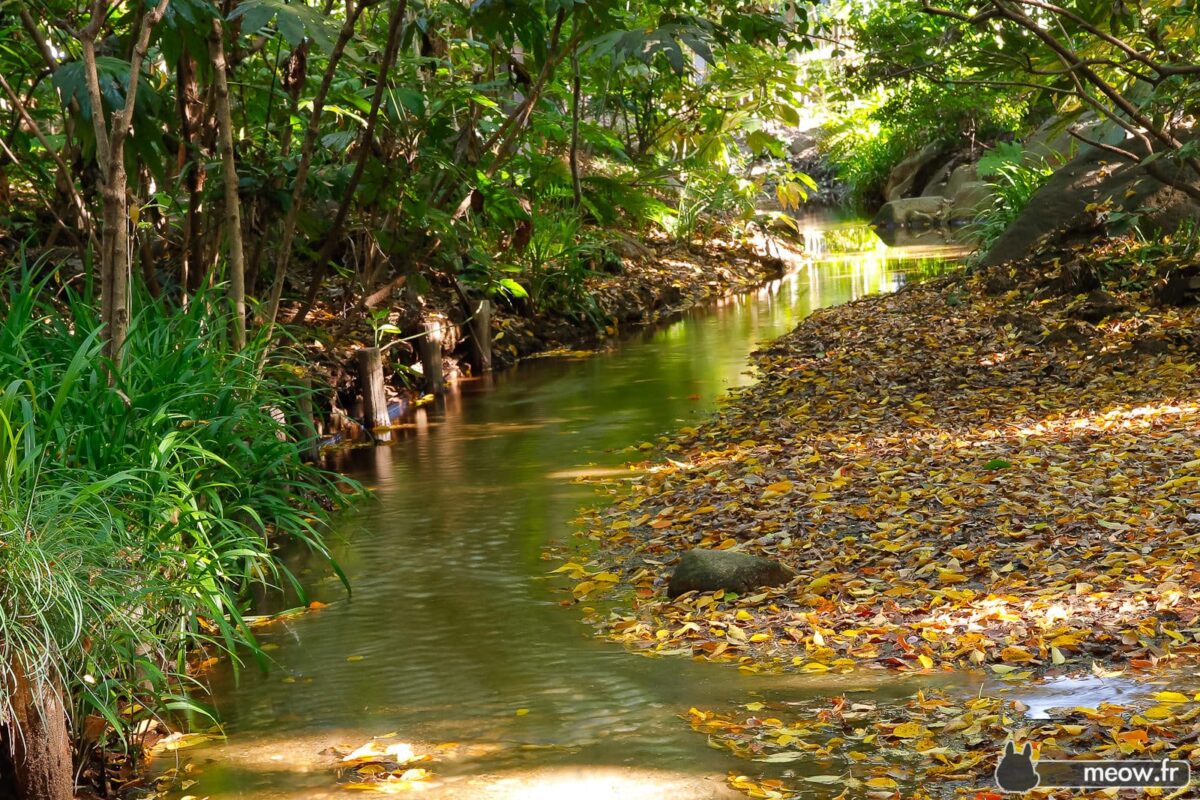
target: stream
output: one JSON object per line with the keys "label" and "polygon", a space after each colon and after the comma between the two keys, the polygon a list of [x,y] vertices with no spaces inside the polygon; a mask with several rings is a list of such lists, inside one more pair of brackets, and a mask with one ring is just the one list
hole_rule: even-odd
{"label": "stream", "polygon": [[724,392],[750,381],[748,356],[761,343],[788,331],[813,310],[896,289],[913,277],[934,274],[962,250],[937,239],[886,247],[863,224],[813,222],[803,227],[814,261],[797,265],[785,278],[625,341],[591,358],[534,359],[487,382],[466,382],[439,407],[420,408],[392,445],[346,452],[340,467],[372,488],[375,498],[338,517],[333,552],[354,586],[351,598],[315,559],[292,564],[327,608],[267,627],[260,636],[275,663],[266,674],[251,664],[236,674],[224,664],[212,675],[213,697],[228,739],[157,758],[157,769],[192,763],[184,794],[199,798],[320,798],[349,796],[336,782],[334,750],[345,752],[378,735],[393,734],[434,755],[433,779],[420,795],[439,798],[695,798],[731,796],[724,776],[749,768],[726,752],[714,750],[679,717],[692,706],[707,708],[746,702],[748,696],[788,700],[864,691],[879,704],[909,697],[919,686],[954,684],[974,693],[983,677],[948,673],[908,677],[862,669],[846,675],[745,675],[726,665],[632,655],[617,644],[595,638],[547,579],[546,546],[569,540],[581,506],[597,502],[594,487],[575,482],[579,476],[613,474],[631,455],[626,449],[683,425],[700,425]]}

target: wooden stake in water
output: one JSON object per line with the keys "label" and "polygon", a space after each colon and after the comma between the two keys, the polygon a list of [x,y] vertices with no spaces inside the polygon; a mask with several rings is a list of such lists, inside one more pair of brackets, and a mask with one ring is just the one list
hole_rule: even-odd
{"label": "wooden stake in water", "polygon": [[480,374],[490,373],[492,369],[492,338],[491,327],[492,305],[490,300],[482,299],[479,304],[471,320],[471,337],[476,368]]}
{"label": "wooden stake in water", "polygon": [[316,463],[320,457],[320,433],[317,427],[313,411],[312,396],[312,380],[310,376],[304,374],[300,379],[299,395],[297,399],[297,409],[300,417],[298,428],[299,440],[305,443],[305,458]]}
{"label": "wooden stake in water", "polygon": [[443,322],[440,318],[423,321],[424,335],[417,340],[419,353],[427,391],[438,396],[442,395],[445,390],[445,383],[443,373]]}
{"label": "wooden stake in water", "polygon": [[368,428],[374,429],[388,426],[390,422],[386,395],[384,387],[384,376],[380,348],[372,347],[359,349],[357,355],[360,383],[363,399],[364,422]]}

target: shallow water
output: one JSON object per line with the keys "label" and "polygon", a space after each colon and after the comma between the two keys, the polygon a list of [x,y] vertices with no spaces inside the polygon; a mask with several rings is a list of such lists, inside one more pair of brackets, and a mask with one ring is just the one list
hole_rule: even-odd
{"label": "shallow water", "polygon": [[568,539],[579,508],[596,500],[592,488],[572,481],[577,475],[618,469],[629,456],[620,450],[685,424],[700,424],[724,392],[752,380],[747,358],[759,343],[785,333],[814,309],[896,289],[915,274],[932,274],[960,250],[919,241],[913,249],[886,247],[855,225],[809,222],[803,228],[817,259],[757,292],[696,313],[589,359],[534,360],[485,384],[468,382],[440,408],[423,409],[391,446],[353,451],[342,466],[374,489],[376,498],[339,518],[334,553],[354,585],[352,598],[317,564],[294,564],[312,585],[312,596],[330,607],[268,628],[262,637],[276,663],[269,673],[217,671],[213,697],[229,738],[224,744],[179,753],[201,768],[186,794],[216,798],[313,798],[345,795],[336,785],[329,747],[350,749],[377,735],[391,733],[436,750],[436,785],[422,794],[432,797],[724,797],[723,775],[746,764],[712,748],[677,717],[691,706],[718,707],[757,693],[766,699],[792,700],[868,690],[876,702],[909,697],[920,684],[973,680],[969,676],[904,678],[864,670],[843,676],[745,676],[730,666],[634,655],[595,637],[546,582],[546,545]]}

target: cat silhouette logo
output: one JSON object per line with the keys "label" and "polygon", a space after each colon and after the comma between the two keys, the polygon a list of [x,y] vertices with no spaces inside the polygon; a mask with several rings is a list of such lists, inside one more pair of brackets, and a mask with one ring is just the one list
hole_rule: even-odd
{"label": "cat silhouette logo", "polygon": [[1032,754],[1032,746],[1030,742],[1026,742],[1022,751],[1016,752],[1011,738],[1007,743],[1002,757],[995,770],[995,779],[997,784],[1003,791],[1013,793],[1026,792],[1038,786],[1040,778],[1035,769]]}

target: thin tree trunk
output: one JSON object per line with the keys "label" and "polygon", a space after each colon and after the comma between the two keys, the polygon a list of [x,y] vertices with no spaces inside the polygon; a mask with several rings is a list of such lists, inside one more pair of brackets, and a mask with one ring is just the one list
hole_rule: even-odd
{"label": "thin tree trunk", "polygon": [[95,43],[106,16],[107,0],[93,0],[90,21],[80,35],[86,83],[92,111],[91,115],[96,139],[96,156],[100,167],[102,207],[102,230],[100,254],[101,296],[101,320],[105,334],[104,354],[118,370],[130,319],[128,292],[130,261],[128,226],[127,178],[124,155],[124,144],[131,130],[141,68],[153,29],[163,17],[170,0],[162,0],[156,7],[144,14],[132,52],[124,107],[113,114],[111,128],[106,130],[97,65]]}
{"label": "thin tree trunk", "polygon": [[361,136],[354,170],[344,190],[344,195],[315,263],[314,274],[304,305],[292,322],[303,322],[313,306],[327,270],[327,264],[337,243],[350,208],[354,201],[355,192],[364,172],[367,159],[373,147],[374,132],[388,79],[388,72],[399,48],[399,34],[407,6],[407,0],[398,0],[394,6],[389,22],[388,35],[379,68],[377,81],[368,117]]}
{"label": "thin tree trunk", "polygon": [[235,160],[226,58],[224,50],[222,22],[219,16],[214,16],[209,39],[210,54],[213,65],[215,89],[215,99],[223,173],[225,228],[228,244],[229,287],[228,292],[233,318],[233,338],[235,349],[242,350],[246,346],[246,334],[245,268],[238,180]]}
{"label": "thin tree trunk", "polygon": [[190,53],[185,49],[178,62],[176,73],[176,94],[180,123],[180,135],[179,170],[183,173],[188,195],[187,208],[183,224],[179,278],[181,304],[186,308],[193,279],[191,272],[201,264],[201,241],[199,216],[204,176],[196,151],[197,147],[195,132],[200,118],[202,105],[197,89],[194,64]]}
{"label": "thin tree trunk", "polygon": [[[151,240],[151,233],[154,229],[154,224],[149,222],[142,226],[142,233],[139,237],[135,229],[135,236],[139,250],[139,260],[144,282],[151,296],[156,299],[161,296],[161,287],[157,279],[153,242]],[[149,186],[150,178],[147,170],[143,169],[139,177],[138,186],[139,195],[144,197],[149,195]],[[150,213],[151,209],[146,209],[146,213]]]}
{"label": "thin tree trunk", "polygon": [[581,108],[581,77],[578,53],[578,46],[572,50],[573,85],[572,90],[572,123],[570,153],[570,164],[574,202],[577,209],[582,205],[582,194],[578,155],[579,143],[579,129]]}
{"label": "thin tree trunk", "polygon": [[313,101],[292,191],[291,202],[284,220],[271,291],[264,314],[264,324],[269,328],[275,324],[282,295],[285,278],[290,261],[296,226],[302,206],[308,174],[320,128],[320,117],[338,65],[349,42],[353,37],[358,19],[370,2],[364,0],[348,11],[347,16],[334,46],[330,53],[329,61]]}

